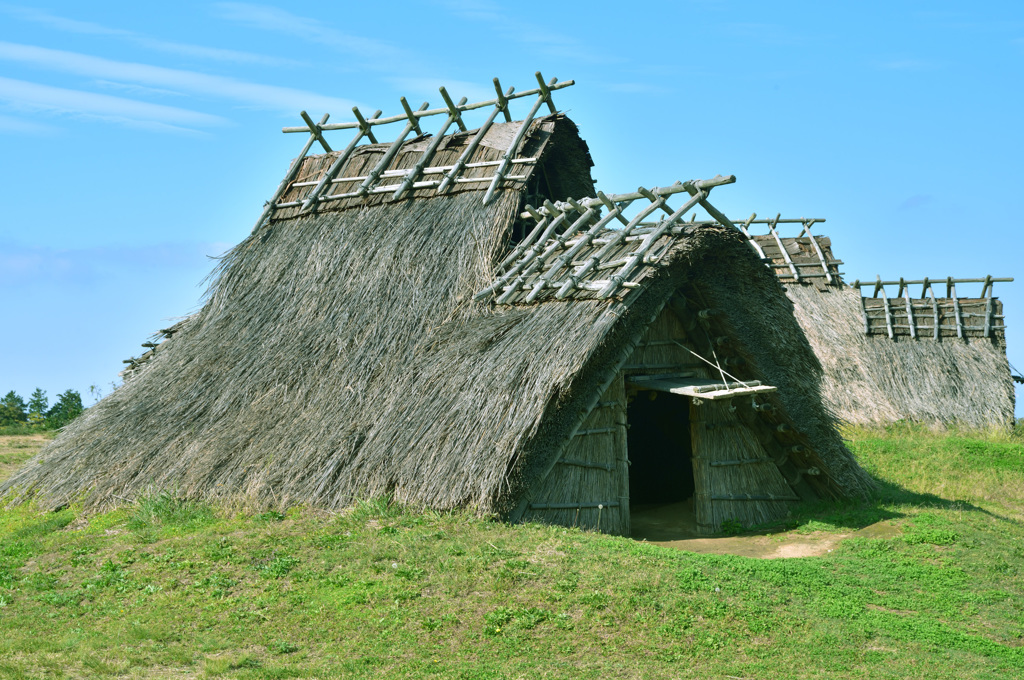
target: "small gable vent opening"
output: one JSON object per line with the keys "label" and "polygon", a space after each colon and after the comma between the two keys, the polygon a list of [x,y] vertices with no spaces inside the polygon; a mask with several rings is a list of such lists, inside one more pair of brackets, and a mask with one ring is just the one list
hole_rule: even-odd
{"label": "small gable vent opening", "polygon": [[632,536],[652,540],[665,540],[696,533],[693,502],[694,482],[689,398],[671,393],[641,389],[627,406],[628,423],[629,489]]}

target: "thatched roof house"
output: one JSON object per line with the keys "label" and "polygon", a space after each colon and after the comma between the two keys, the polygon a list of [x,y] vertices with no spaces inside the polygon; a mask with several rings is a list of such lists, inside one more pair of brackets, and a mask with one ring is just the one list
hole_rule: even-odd
{"label": "thatched roof house", "polygon": [[[823,367],[821,393],[828,408],[846,422],[861,425],[882,425],[903,420],[935,426],[1011,427],[1014,417],[1014,390],[1006,350],[1002,303],[994,294],[993,284],[1009,278],[899,280],[844,283],[828,237],[812,234],[811,226],[820,220],[803,219],[783,220],[777,218],[737,224],[778,276],[794,306],[794,314]],[[779,235],[778,226],[800,226],[799,236],[787,237]],[[958,297],[957,284],[963,292],[969,285],[980,290],[978,297]],[[766,226],[769,234],[755,234],[754,224]]]}
{"label": "thatched roof house", "polygon": [[[8,495],[99,506],[156,488],[208,499],[241,497],[260,505],[307,503],[337,510],[366,495],[387,494],[402,502],[442,509],[468,506],[512,520],[532,519],[628,534],[631,504],[693,498],[700,529],[710,533],[730,518],[748,525],[780,517],[800,498],[862,496],[872,484],[845,449],[819,396],[821,369],[778,282],[735,229],[706,199],[731,176],[612,196],[593,191],[589,154],[572,121],[559,114],[534,117],[563,83],[540,81],[533,109],[523,122],[493,122],[508,106],[500,95],[481,129],[445,133],[471,105],[449,102],[440,134],[405,139],[420,119],[407,107],[406,131],[392,145],[372,143],[305,157],[329,126],[306,121],[310,140],[250,236],[224,256],[204,306],[134,364],[124,385],[85,413],[0,490]],[[682,215],[699,205],[721,222],[684,223]],[[357,142],[377,124],[358,114]]]}

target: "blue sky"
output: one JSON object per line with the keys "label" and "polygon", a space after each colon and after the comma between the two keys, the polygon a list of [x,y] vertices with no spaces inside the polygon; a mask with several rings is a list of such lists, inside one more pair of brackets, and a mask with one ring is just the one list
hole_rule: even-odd
{"label": "blue sky", "polygon": [[324,4],[49,2],[0,4],[0,281],[4,310],[0,346],[0,391],[46,389],[51,397],[68,388],[108,392],[122,365],[154,331],[197,309],[214,257],[246,236],[304,139],[280,133],[281,126],[301,124],[299,110],[348,121],[352,106],[398,114],[400,96],[438,106],[440,84],[458,97],[489,98],[494,75],[522,90],[531,87],[535,70],[578,83],[554,99],[577,122],[591,149],[599,187],[612,193],[720,174],[736,174],[738,183],[715,191],[714,204],[733,216],[825,217],[817,232],[830,236],[848,279],[998,275],[1019,279],[995,288],[1006,306],[1010,361],[1024,368],[1024,280],[1019,194],[1024,127],[1024,4],[884,1],[854,3],[673,1],[638,4],[632,17],[621,3],[426,1],[408,5]]}

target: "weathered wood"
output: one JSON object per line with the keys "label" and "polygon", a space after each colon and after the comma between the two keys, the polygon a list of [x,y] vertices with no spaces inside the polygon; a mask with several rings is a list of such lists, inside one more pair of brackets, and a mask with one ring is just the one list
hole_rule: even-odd
{"label": "weathered wood", "polygon": [[[462,112],[493,106],[498,103],[499,99],[492,99],[470,104],[466,104],[459,107]],[[319,126],[321,130],[328,131],[359,128],[360,124],[356,121]],[[406,120],[406,115],[403,113],[370,121],[370,125],[383,125]],[[516,93],[508,92],[505,96],[506,101],[541,94],[541,89],[535,88]],[[448,107],[435,109],[419,110],[413,113],[418,118],[449,113]],[[575,82],[570,80],[559,82],[550,82],[545,86],[550,96],[550,92],[573,86]],[[301,133],[310,131],[308,126],[282,127],[282,133]]]}
{"label": "weathered wood", "polygon": [[[484,122],[452,168],[446,175],[437,189],[438,194],[442,193],[447,190],[462,171],[467,166],[467,162],[489,130],[499,112],[504,112],[507,119],[511,120],[507,107],[507,100],[503,100],[503,103],[499,103]],[[512,96],[514,88],[508,88],[506,96]],[[497,77],[494,80],[496,87],[499,87]]]}
{"label": "weathered wood", "polygon": [[[333,179],[349,159],[363,136],[368,135],[370,129],[368,124],[360,127],[359,131],[320,179],[314,189],[310,192],[302,203],[302,210],[308,210],[314,207],[320,199],[322,195]],[[353,110],[361,121],[365,122],[354,106]],[[382,113],[378,110],[373,117]]]}
{"label": "weathered wood", "polygon": [[[685,213],[705,198],[706,194],[699,189],[683,206],[673,212],[662,222],[662,226],[645,236],[640,246],[628,257],[620,270],[610,278],[609,284],[598,292],[598,297],[602,299],[610,297],[632,272],[635,267],[642,262],[657,240],[670,231],[673,226],[683,217]],[[656,199],[653,203],[665,204],[664,198]]]}
{"label": "weathered wood", "polygon": [[[502,162],[495,171],[494,177],[483,198],[484,206],[489,203],[500,184],[511,160],[515,155],[541,105],[551,97],[549,88],[543,88],[531,109],[520,125],[519,129],[502,158]],[[539,70],[536,74],[539,82],[543,82]],[[555,78],[551,82],[554,84]]]}
{"label": "weathered wood", "polygon": [[600,469],[610,472],[614,472],[616,469],[616,465],[610,464],[597,463],[572,459],[563,459],[565,458],[559,460],[557,464],[578,467]]}
{"label": "weathered wood", "polygon": [[[408,122],[399,135],[387,150],[360,186],[357,192],[360,196],[368,193],[380,175],[390,164],[404,142],[406,137],[414,130],[413,122]],[[420,108],[421,111],[426,109],[430,105],[425,101]]]}
{"label": "weathered wood", "polygon": [[529,503],[528,508],[532,510],[555,509],[568,509],[615,508],[619,507],[619,501],[604,501],[600,502],[562,503]]}
{"label": "weathered wood", "polygon": [[801,235],[805,234],[809,239],[812,246],[819,258],[826,280],[828,284],[834,284],[833,280],[828,268],[829,264],[814,235],[811,233],[810,228],[816,221],[812,219],[804,222]]}
{"label": "weathered wood", "polygon": [[955,321],[956,321],[957,337],[962,338],[963,336],[963,320],[959,300],[956,294],[955,286],[955,282],[950,276],[947,280],[947,297],[951,297],[953,301]]}
{"label": "weathered wood", "polygon": [[[699,190],[706,190],[725,185],[735,183],[736,179],[734,175],[723,176],[717,174],[715,177],[708,179],[677,182],[667,187],[657,187],[643,190],[661,197],[667,197],[681,192],[694,193]],[[620,194],[604,194],[598,191],[598,196],[579,200],[580,205],[587,207],[596,206],[600,204],[608,205],[627,201],[633,201],[645,197],[643,192],[639,191]],[[531,216],[527,213],[521,213],[520,217],[527,218]],[[728,224],[734,226],[730,220]]]}
{"label": "weathered wood", "polygon": [[783,244],[781,239],[776,229],[778,222],[782,214],[778,214],[774,221],[768,224],[770,234],[774,239],[778,246],[786,263],[791,271],[793,277],[795,281],[799,282],[801,277],[800,273],[793,263],[788,251]]}
{"label": "weathered wood", "polygon": [[759,381],[735,382],[725,382],[701,378],[689,378],[645,380],[635,384],[630,377],[629,381],[638,387],[703,399],[711,401],[734,398],[738,396],[761,394],[776,392],[777,388],[773,386],[762,385]]}
{"label": "weathered wood", "polygon": [[915,339],[917,338],[917,330],[915,324],[915,320],[913,312],[912,304],[909,293],[909,286],[902,285],[902,278],[901,280],[901,291],[904,297],[909,328],[911,337]]}
{"label": "weathered wood", "polygon": [[[458,112],[453,103],[453,113],[449,116],[423,153],[415,166],[408,171],[403,182],[393,195],[393,199],[398,200],[407,192],[422,173],[428,162],[432,159],[446,132],[453,122],[457,122],[464,129],[461,118],[456,118]],[[441,87],[442,94],[448,102],[447,93]],[[465,103],[466,99],[464,97],[459,104]]]}
{"label": "weathered wood", "polygon": [[327,153],[331,153],[332,149],[323,137],[321,127],[312,121],[312,120],[305,111],[301,111],[300,115],[306,123],[312,133],[325,151]]}
{"label": "weathered wood", "polygon": [[[312,133],[297,157],[292,163],[287,173],[280,183],[272,198],[265,204],[264,209],[252,230],[254,232],[271,216],[276,207],[277,202],[288,189],[291,183],[298,174],[305,158],[312,146],[317,140],[316,134]],[[322,118],[318,126],[324,124],[329,118],[329,114],[325,114]]]}

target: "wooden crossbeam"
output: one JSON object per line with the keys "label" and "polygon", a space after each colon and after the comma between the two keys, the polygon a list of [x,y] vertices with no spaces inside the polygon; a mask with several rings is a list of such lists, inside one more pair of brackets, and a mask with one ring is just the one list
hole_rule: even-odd
{"label": "wooden crossbeam", "polygon": [[775,227],[781,217],[781,213],[777,215],[774,221],[771,221],[768,226],[770,234],[776,242],[781,252],[786,263],[789,267],[795,281],[799,282],[801,277],[798,269],[794,266],[793,261],[783,243]]}
{"label": "wooden crossbeam", "polygon": [[[452,124],[457,122],[461,129],[465,128],[453,103],[452,112],[447,118],[444,123],[414,167],[408,171],[403,182],[393,195],[396,200],[403,196],[419,178],[427,164],[433,157],[438,147],[443,140],[445,133]],[[441,92],[446,101],[451,101],[442,86]],[[462,98],[460,104],[465,103],[467,98]]]}
{"label": "wooden crossbeam", "polygon": [[[270,217],[276,208],[276,204],[287,190],[289,186],[298,174],[302,165],[304,158],[318,138],[317,132],[311,132],[310,136],[297,158],[293,162],[285,176],[280,183],[272,198],[267,202],[261,215],[254,226],[253,233]],[[317,125],[318,130],[329,118],[329,114],[325,114]],[[306,114],[303,110],[302,114]]]}
{"label": "wooden crossbeam", "polygon": [[[554,108],[550,101],[551,95],[550,88],[544,84],[542,76],[539,71],[535,74],[541,86],[538,97],[530,111],[522,122],[516,134],[502,158],[502,163],[498,166],[492,181],[487,190],[483,199],[483,204],[486,205],[490,202],[501,183],[511,161],[515,156],[519,147],[540,107],[543,103],[548,102],[554,112]],[[558,80],[553,78],[550,85],[554,85]]]}
{"label": "wooden crossbeam", "polygon": [[910,298],[909,287],[902,284],[902,278],[901,280],[900,291],[904,297],[910,333],[912,338],[916,339],[917,333],[915,318],[913,312],[913,306]]}
{"label": "wooden crossbeam", "polygon": [[[698,190],[682,207],[670,213],[659,228],[645,236],[640,246],[630,254],[618,272],[610,277],[611,283],[599,292],[598,298],[605,299],[613,295],[618,287],[615,282],[623,283],[637,265],[644,261],[648,253],[658,239],[667,233],[684,217],[685,213],[704,200],[707,195],[703,190]],[[660,206],[665,207],[664,199],[660,199]]]}
{"label": "wooden crossbeam", "polygon": [[496,77],[493,82],[498,90],[499,98],[496,102],[495,107],[451,169],[445,176],[437,189],[438,194],[442,193],[447,190],[462,171],[467,166],[467,162],[489,130],[499,112],[503,112],[506,118],[510,121],[511,117],[508,111],[508,104],[507,97],[514,93],[514,88],[509,88],[505,97],[501,97],[500,85]]}
{"label": "wooden crossbeam", "polygon": [[[469,111],[483,108],[492,107],[499,103],[499,98],[465,104],[458,107],[461,112]],[[400,114],[366,121],[373,126],[384,125],[401,121],[408,119],[404,112]],[[358,121],[323,125],[319,127],[321,131],[329,131],[347,129],[354,129],[360,127],[360,123]],[[507,93],[503,96],[506,101],[538,95],[544,92],[539,88],[535,88],[516,93]],[[419,118],[450,113],[448,107],[432,109],[423,109],[413,112],[414,117]],[[571,80],[559,82],[549,82],[545,84],[548,94],[546,98],[550,98],[550,92],[573,86],[575,82]],[[309,126],[282,127],[282,133],[301,133],[310,131]]]}
{"label": "wooden crossbeam", "polygon": [[810,232],[810,227],[817,221],[812,219],[804,222],[801,236],[805,235],[809,238],[810,242],[818,257],[828,285],[833,283],[833,279],[829,271],[829,265],[814,235]]}
{"label": "wooden crossbeam", "polygon": [[[382,172],[389,166],[394,157],[398,152],[407,137],[415,128],[413,122],[414,119],[408,122],[399,135],[387,150],[357,190],[358,195],[366,195],[373,186]],[[424,102],[419,109],[421,111],[425,110],[429,107],[429,103]]]}
{"label": "wooden crossbeam", "polygon": [[[368,124],[359,127],[359,130],[344,150],[335,160],[321,178],[315,187],[302,203],[302,210],[309,210],[316,206],[322,195],[337,174],[348,160],[363,137],[371,135],[370,128]],[[358,111],[358,107],[354,107],[353,111],[361,121],[366,122]],[[380,115],[381,111],[377,110],[371,118],[372,119]]]}

